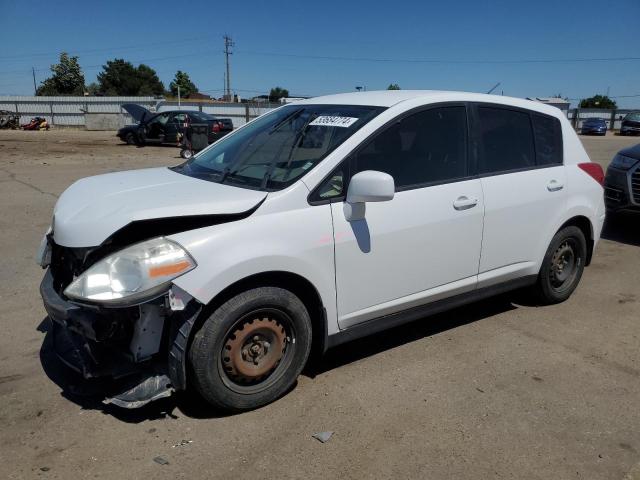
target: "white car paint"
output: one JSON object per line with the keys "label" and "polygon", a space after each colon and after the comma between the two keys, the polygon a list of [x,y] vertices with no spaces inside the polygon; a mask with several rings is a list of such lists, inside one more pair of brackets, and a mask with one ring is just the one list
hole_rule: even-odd
{"label": "white car paint", "polygon": [[[344,142],[294,184],[278,192],[267,193],[198,180],[163,169],[142,170],[94,177],[77,182],[62,195],[55,209],[54,241],[72,247],[96,246],[115,231],[135,220],[189,215],[245,212],[264,201],[252,215],[241,220],[174,234],[168,237],[182,245],[199,265],[173,282],[205,305],[231,284],[253,275],[275,271],[290,272],[306,279],[316,288],[325,309],[329,336],[365,321],[394,312],[525,275],[536,275],[552,236],[564,222],[579,214],[588,218],[593,228],[592,241],[597,243],[605,214],[601,187],[576,165],[589,160],[575,133],[559,109],[538,103],[514,98],[469,93],[401,90],[397,91],[351,93],[304,100],[296,104],[335,104],[384,106],[389,107]],[[414,108],[441,102],[485,102],[522,108],[559,118],[563,130],[564,166],[469,180],[399,192],[390,201],[366,204],[365,220],[347,221],[342,203],[310,205],[306,197],[356,147],[393,118]],[[454,202],[473,202],[472,208],[456,210]],[[232,138],[242,128],[225,137]],[[560,185],[560,190],[547,189]]]}
{"label": "white car paint", "polygon": [[138,220],[195,215],[233,214],[249,211],[268,195],[264,192],[235,188],[178,174],[167,168],[153,168],[112,173],[85,178],[74,183],[61,195],[54,209],[54,239],[57,244],[68,247],[82,247],[99,245],[113,233],[130,223]]}
{"label": "white car paint", "polygon": [[[367,204],[365,219],[353,222],[346,221],[339,203],[332,204],[335,233],[335,253],[337,298],[340,327],[345,328],[364,321],[446,296],[446,293],[464,293],[475,288],[482,237],[483,220],[482,191],[479,179],[398,192],[392,201]],[[476,207],[457,211],[452,203],[464,196],[478,200]]]}

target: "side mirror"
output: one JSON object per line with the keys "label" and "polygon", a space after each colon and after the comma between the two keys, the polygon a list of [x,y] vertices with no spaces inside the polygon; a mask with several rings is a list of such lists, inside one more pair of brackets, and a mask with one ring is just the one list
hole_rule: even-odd
{"label": "side mirror", "polygon": [[388,201],[393,199],[395,190],[394,180],[389,174],[382,172],[369,170],[358,173],[352,177],[348,188],[344,210],[345,217],[347,221],[352,221],[364,219],[366,209],[365,202],[373,202]]}

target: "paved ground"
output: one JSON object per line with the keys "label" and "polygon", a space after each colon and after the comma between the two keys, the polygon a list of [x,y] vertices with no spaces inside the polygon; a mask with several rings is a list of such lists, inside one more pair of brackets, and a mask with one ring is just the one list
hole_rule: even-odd
{"label": "paved ground", "polygon": [[[81,132],[0,132],[0,138],[0,326],[0,478],[376,478],[483,479],[487,478],[550,479],[582,478],[603,479],[639,478],[640,444],[640,223],[637,218],[606,228],[605,236],[575,295],[563,305],[540,308],[517,305],[517,297],[506,296],[465,307],[336,349],[325,359],[315,375],[302,376],[296,388],[278,402],[254,412],[222,418],[191,396],[184,395],[132,412],[103,408],[95,398],[80,396],[51,353],[38,287],[43,272],[33,263],[34,252],[49,221],[56,197],[76,178],[122,169],[179,163],[177,148],[120,146],[112,134]],[[583,139],[591,157],[605,165],[618,149],[639,140],[612,136]],[[327,444],[318,443],[311,434],[327,430],[336,432]],[[159,455],[170,463],[162,466],[152,460]],[[174,448],[182,439],[193,442]]]}

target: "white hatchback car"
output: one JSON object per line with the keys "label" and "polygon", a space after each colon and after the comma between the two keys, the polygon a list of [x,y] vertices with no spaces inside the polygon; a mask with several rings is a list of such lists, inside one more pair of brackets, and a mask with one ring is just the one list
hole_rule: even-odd
{"label": "white hatchback car", "polygon": [[179,166],[106,174],[77,181],[64,192],[55,207],[53,225],[42,242],[40,264],[48,268],[40,289],[51,321],[55,348],[61,359],[87,377],[122,377],[122,391],[104,401],[132,409],[192,384],[214,406],[230,410],[251,409],[275,400],[293,385],[313,349],[321,353],[332,346],[484,297],[531,285],[543,304],[564,301],[576,287],[598,241],[605,216],[602,168],[591,162],[571,126],[559,109],[524,100],[468,93],[428,91],[390,91],[334,95],[301,101],[272,111],[232,133]]}

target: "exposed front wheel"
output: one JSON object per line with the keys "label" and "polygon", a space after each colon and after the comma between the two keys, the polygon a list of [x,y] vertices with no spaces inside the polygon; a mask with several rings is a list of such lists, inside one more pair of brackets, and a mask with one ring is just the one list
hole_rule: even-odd
{"label": "exposed front wheel", "polygon": [[274,287],[261,287],[238,294],[217,308],[205,322],[194,337],[189,354],[195,386],[202,396],[212,405],[226,410],[237,411],[252,409],[270,403],[285,393],[293,385],[305,364],[311,348],[311,321],[307,309],[297,296],[285,289]]}
{"label": "exposed front wheel", "polygon": [[126,144],[131,145],[137,144],[136,143],[135,135],[131,132],[130,132],[126,134],[125,139],[124,139]]}
{"label": "exposed front wheel", "polygon": [[536,285],[536,292],[541,302],[545,304],[551,304],[563,302],[572,294],[581,279],[587,256],[586,240],[582,231],[578,227],[570,226],[559,231],[552,240],[544,258]]}

